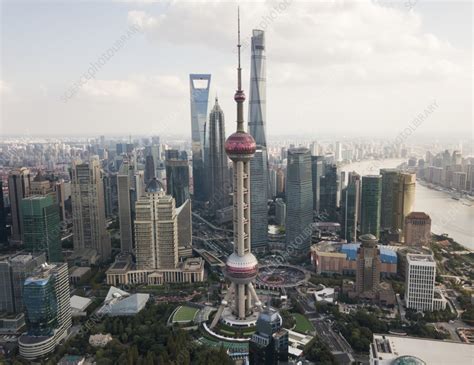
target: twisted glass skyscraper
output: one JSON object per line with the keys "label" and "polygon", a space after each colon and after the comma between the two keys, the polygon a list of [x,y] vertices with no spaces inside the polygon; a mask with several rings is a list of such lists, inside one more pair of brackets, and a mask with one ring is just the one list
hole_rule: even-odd
{"label": "twisted glass skyscraper", "polygon": [[191,114],[192,140],[193,179],[194,198],[199,201],[207,201],[206,176],[205,168],[206,134],[206,122],[208,114],[208,105],[209,91],[211,78],[211,74],[190,74],[190,92]]}
{"label": "twisted glass skyscraper", "polygon": [[265,127],[266,121],[266,68],[265,45],[265,38],[263,30],[253,30],[253,34],[251,40],[252,53],[251,54],[251,69],[249,111],[248,131],[252,135],[256,142],[257,148],[256,152],[250,163],[251,175],[251,235],[252,247],[254,251],[265,251],[268,239],[268,210],[267,206],[269,185],[267,147]]}

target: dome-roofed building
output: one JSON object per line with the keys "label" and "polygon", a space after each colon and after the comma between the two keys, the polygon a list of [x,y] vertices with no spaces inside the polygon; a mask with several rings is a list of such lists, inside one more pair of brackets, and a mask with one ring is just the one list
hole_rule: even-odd
{"label": "dome-roofed building", "polygon": [[155,177],[153,177],[148,183],[146,187],[146,192],[151,193],[165,192],[164,185]]}

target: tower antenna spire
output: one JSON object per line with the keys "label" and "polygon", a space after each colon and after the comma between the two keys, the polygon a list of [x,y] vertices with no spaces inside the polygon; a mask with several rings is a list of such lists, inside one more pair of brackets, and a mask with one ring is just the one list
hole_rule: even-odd
{"label": "tower antenna spire", "polygon": [[244,128],[243,111],[243,103],[245,100],[245,95],[242,89],[241,62],[241,54],[240,31],[240,9],[238,6],[238,42],[237,46],[238,50],[238,66],[237,70],[238,76],[238,86],[234,98],[237,104],[237,132],[245,132]]}

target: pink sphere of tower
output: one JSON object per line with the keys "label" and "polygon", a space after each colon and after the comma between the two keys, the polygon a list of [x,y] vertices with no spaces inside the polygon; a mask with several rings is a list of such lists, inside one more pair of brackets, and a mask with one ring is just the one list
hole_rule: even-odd
{"label": "pink sphere of tower", "polygon": [[231,160],[241,160],[250,159],[254,154],[256,150],[256,143],[253,137],[249,134],[245,132],[240,132],[238,131],[229,136],[225,143],[225,149],[227,154]]}

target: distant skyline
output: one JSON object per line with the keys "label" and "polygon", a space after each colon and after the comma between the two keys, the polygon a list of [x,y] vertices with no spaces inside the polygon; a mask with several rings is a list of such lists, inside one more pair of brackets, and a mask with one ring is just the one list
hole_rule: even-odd
{"label": "distant skyline", "polygon": [[[0,135],[178,135],[190,140],[191,128],[188,80],[190,73],[212,73],[211,101],[216,94],[226,117],[226,131],[235,130],[235,105],[233,98],[235,87],[236,1],[195,2],[183,1],[157,3],[150,0],[83,2],[1,1],[0,110]],[[472,133],[472,5],[470,1],[377,0],[304,2],[295,0],[281,0],[254,4],[240,1],[242,22],[244,91],[249,95],[250,39],[253,29],[265,29],[267,60],[267,132],[269,136],[303,136],[317,140],[323,137],[383,136],[392,140],[435,100],[439,106],[412,133],[418,138],[429,136],[464,138]],[[71,92],[71,84],[81,80],[86,83]],[[83,74],[94,75],[89,81]],[[243,115],[248,116],[248,102]]]}

